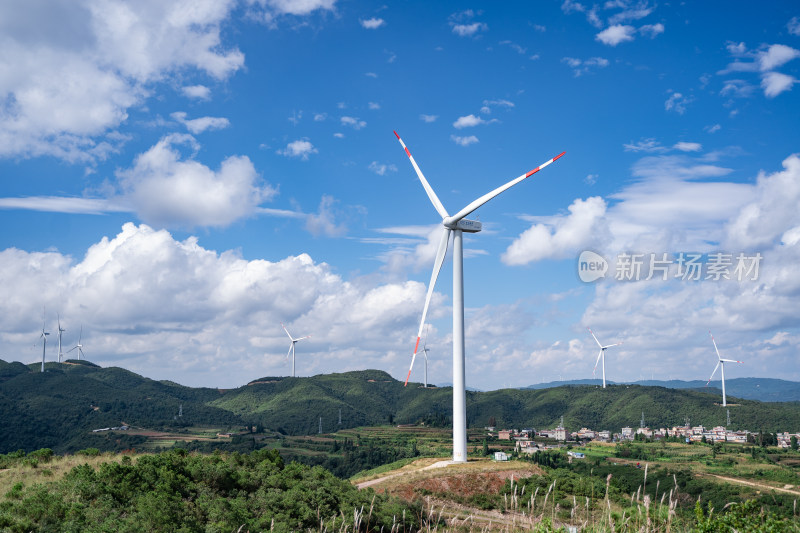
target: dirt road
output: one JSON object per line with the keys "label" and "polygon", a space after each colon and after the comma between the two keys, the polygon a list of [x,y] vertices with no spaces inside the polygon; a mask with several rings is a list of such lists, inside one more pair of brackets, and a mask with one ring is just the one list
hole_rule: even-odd
{"label": "dirt road", "polygon": [[[731,483],[741,484],[757,488],[761,490],[768,491],[774,490],[775,491],[791,494],[796,496],[800,496],[800,491],[791,489],[786,487],[782,488],[754,482],[742,479],[723,476],[712,474],[706,474],[709,476]],[[791,488],[791,485],[787,486]]]}

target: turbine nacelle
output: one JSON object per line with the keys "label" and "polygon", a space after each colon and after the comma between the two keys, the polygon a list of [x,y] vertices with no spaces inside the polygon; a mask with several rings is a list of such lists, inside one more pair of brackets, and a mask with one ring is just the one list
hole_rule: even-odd
{"label": "turbine nacelle", "polygon": [[460,230],[469,233],[475,233],[480,232],[482,228],[482,224],[480,221],[463,218],[459,220],[454,220],[454,217],[446,217],[443,221],[443,225],[450,230]]}

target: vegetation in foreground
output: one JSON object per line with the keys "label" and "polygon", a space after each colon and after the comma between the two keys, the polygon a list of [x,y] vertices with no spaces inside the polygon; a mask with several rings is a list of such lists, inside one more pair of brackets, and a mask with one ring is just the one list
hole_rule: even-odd
{"label": "vegetation in foreground", "polygon": [[[567,524],[592,532],[662,532],[799,531],[795,495],[777,492],[766,485],[751,487],[716,481],[707,474],[732,460],[730,455],[739,455],[743,465],[752,464],[754,473],[773,463],[772,473],[761,480],[781,484],[795,468],[790,452],[784,462],[741,449],[714,452],[711,445],[679,445],[664,447],[659,443],[638,443],[631,445],[586,448],[587,459],[570,461],[565,449],[543,452],[530,458],[537,466],[522,462],[496,463],[486,460],[435,470],[420,470],[437,459],[423,459],[417,469],[405,459],[393,465],[406,473],[373,490],[360,490],[322,468],[284,462],[277,450],[200,454],[178,449],[156,454],[103,455],[96,449],[86,449],[73,456],[57,457],[48,449],[0,455],[0,531],[387,531],[562,531]],[[499,481],[492,490],[469,490],[470,483],[487,488],[486,478],[496,474]],[[393,470],[362,472],[361,479],[394,474]],[[404,486],[410,487],[404,500],[392,495]],[[698,451],[711,450],[703,459],[697,456]],[[637,469],[634,454],[643,457]],[[654,460],[658,449],[667,451]]]}
{"label": "vegetation in foreground", "polygon": [[120,531],[185,531],[345,531],[394,531],[419,529],[419,507],[370,491],[361,491],[319,467],[309,467],[295,463],[285,465],[277,451],[202,455],[177,450],[153,455],[127,456],[92,466],[87,463],[73,467],[60,479],[26,486],[21,482],[16,482],[0,501],[0,530],[12,532],[45,531],[81,532]]}

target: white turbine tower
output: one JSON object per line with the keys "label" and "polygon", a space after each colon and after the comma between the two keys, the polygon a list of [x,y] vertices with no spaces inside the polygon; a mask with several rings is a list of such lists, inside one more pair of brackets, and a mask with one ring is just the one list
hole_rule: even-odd
{"label": "white turbine tower", "polygon": [[62,343],[62,333],[67,331],[61,327],[60,322],[60,315],[58,315],[58,362],[61,363],[63,358]]}
{"label": "white turbine tower", "polygon": [[705,387],[707,387],[719,367],[721,371],[722,389],[723,402],[721,406],[727,406],[725,385],[724,366],[724,362],[739,363],[744,363],[741,361],[721,358],[714,339],[710,331],[709,332],[718,358],[718,362],[713,371]]}
{"label": "white turbine tower", "polygon": [[41,334],[39,338],[43,341],[43,348],[41,368],[41,372],[45,372],[45,364],[46,342],[46,336],[51,333],[45,331],[45,321],[43,317],[43,323],[42,330]]}
{"label": "white turbine tower", "polygon": [[602,358],[602,368],[603,384],[603,388],[606,388],[605,367],[605,359],[604,355],[606,350],[611,347],[620,345],[623,343],[621,342],[609,345],[603,346],[594,334],[590,328],[587,328],[594,339],[599,346],[600,350],[593,372],[593,378],[598,364]]}
{"label": "white turbine tower", "polygon": [[420,340],[433,290],[446,253],[451,232],[453,236],[453,409],[453,462],[467,462],[465,368],[464,327],[463,249],[463,232],[476,233],[480,231],[482,226],[480,222],[466,219],[465,217],[501,193],[529,177],[561,157],[565,151],[536,168],[510,181],[475,200],[452,216],[448,213],[422,173],[410,152],[395,130],[396,136],[409,158],[432,204],[442,218],[443,228],[429,284],[410,368],[405,383],[407,385],[419,347]]}
{"label": "white turbine tower", "polygon": [[82,357],[85,359],[85,356],[82,350],[82,325],[81,325],[79,337],[79,340],[77,344],[66,353],[69,353],[77,348],[78,350],[78,357],[79,361]]}
{"label": "white turbine tower", "polygon": [[295,345],[298,341],[312,337],[309,335],[295,339],[291,335],[282,323],[281,324],[282,327],[291,341],[291,345],[287,355],[291,354],[292,358],[292,377],[295,377]]}

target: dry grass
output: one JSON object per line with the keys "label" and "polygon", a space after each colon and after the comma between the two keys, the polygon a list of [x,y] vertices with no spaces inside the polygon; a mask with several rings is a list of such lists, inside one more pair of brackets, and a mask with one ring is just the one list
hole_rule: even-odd
{"label": "dry grass", "polygon": [[48,463],[40,462],[35,468],[29,465],[19,464],[7,469],[0,470],[0,495],[5,495],[16,483],[21,483],[26,487],[39,483],[55,481],[62,479],[66,473],[76,466],[84,464],[88,464],[95,468],[104,463],[121,460],[122,454],[102,454],[97,456],[72,455],[64,456],[54,456]]}

